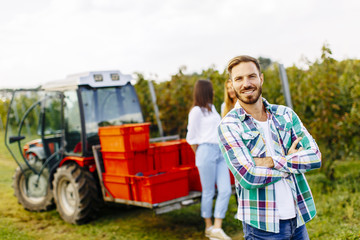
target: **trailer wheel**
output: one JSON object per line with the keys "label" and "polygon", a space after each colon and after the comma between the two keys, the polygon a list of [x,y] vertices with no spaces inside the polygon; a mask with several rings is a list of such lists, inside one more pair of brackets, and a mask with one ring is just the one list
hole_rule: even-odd
{"label": "trailer wheel", "polygon": [[57,171],[54,176],[53,185],[53,192],[58,212],[64,221],[74,224],[82,224],[90,221],[96,218],[101,206],[101,202],[97,185],[95,180],[91,173],[86,170],[81,168],[76,164],[71,163],[63,166],[57,169]]}
{"label": "trailer wheel", "polygon": [[[44,169],[40,177],[35,173],[26,165],[22,166],[23,171],[21,171],[20,167],[17,167],[14,174],[12,187],[14,188],[14,194],[17,198],[19,203],[22,204],[25,209],[29,211],[46,211],[51,209],[55,206],[52,192],[50,188],[49,179],[49,172],[47,168]],[[36,171],[40,171],[42,163],[31,165]]]}

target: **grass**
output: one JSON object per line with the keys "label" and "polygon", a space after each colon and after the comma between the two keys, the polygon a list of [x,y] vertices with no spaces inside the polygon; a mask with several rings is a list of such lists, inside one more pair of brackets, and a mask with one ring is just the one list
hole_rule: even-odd
{"label": "grass", "polygon": [[[171,239],[206,239],[203,232],[204,228],[203,220],[200,216],[200,204],[195,205],[161,215],[155,215],[152,210],[138,207],[130,207],[122,205],[114,205],[103,208],[100,218],[88,224],[79,226],[68,224],[63,221],[55,210],[37,213],[24,210],[22,206],[17,203],[17,199],[13,195],[12,178],[16,165],[1,140],[0,145],[0,239],[48,240],[75,239],[79,240],[86,239],[120,240],[125,239],[166,240]],[[311,239],[327,240],[332,239],[346,239],[351,240],[360,239],[360,184],[360,160],[337,162],[335,175],[336,180],[330,181],[319,171],[314,171],[307,174],[307,178],[312,190],[317,208],[317,216],[306,225]],[[235,197],[231,197],[227,214],[223,224],[224,229],[234,240],[243,239],[242,234],[241,222],[233,219],[236,209]],[[0,139],[3,139],[3,133],[0,133]]]}
{"label": "grass", "polygon": [[315,239],[337,239],[341,240],[346,239],[360,239],[360,187],[359,183],[360,179],[360,160],[353,161],[337,162],[336,166],[335,177],[336,180],[332,181],[328,180],[321,172],[315,172],[307,177],[310,184],[314,196],[317,209],[317,217],[306,225],[310,235]]}

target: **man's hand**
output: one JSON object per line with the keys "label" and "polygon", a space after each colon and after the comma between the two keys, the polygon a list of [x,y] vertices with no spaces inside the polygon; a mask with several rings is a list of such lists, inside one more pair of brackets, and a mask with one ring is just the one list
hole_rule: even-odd
{"label": "man's hand", "polygon": [[274,167],[274,163],[272,158],[270,157],[265,157],[263,158],[254,158],[255,164],[257,166],[261,166],[269,168],[273,168]]}
{"label": "man's hand", "polygon": [[298,152],[304,149],[302,148],[304,147],[300,147],[299,149],[296,149],[296,147],[302,138],[303,137],[300,137],[296,139],[292,144],[288,152],[288,155]]}

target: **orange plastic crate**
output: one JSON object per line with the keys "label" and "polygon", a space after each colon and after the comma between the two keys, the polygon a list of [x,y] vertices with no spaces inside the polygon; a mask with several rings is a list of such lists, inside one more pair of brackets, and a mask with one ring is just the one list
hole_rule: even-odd
{"label": "orange plastic crate", "polygon": [[129,177],[125,176],[116,176],[108,174],[102,174],[103,178],[104,184],[106,188],[114,198],[117,198],[129,200],[133,200],[132,192],[132,188],[131,188],[133,180]]}
{"label": "orange plastic crate", "polygon": [[112,175],[133,175],[137,173],[141,172],[143,173],[153,169],[151,165],[149,166],[147,155],[147,151],[140,151],[123,153],[119,152],[108,152],[102,151],[102,156],[104,164],[105,172]]}
{"label": "orange plastic crate", "polygon": [[162,173],[150,176],[151,175],[139,177],[137,176],[133,177],[135,180],[132,186],[133,195],[135,201],[147,202],[152,204],[159,203],[170,200],[189,195],[187,171],[172,171],[170,172]]}
{"label": "orange plastic crate", "polygon": [[150,148],[154,148],[154,166],[155,170],[162,171],[167,171],[179,166],[180,142],[178,141],[169,141],[171,142],[166,142],[154,143],[150,145]]}
{"label": "orange plastic crate", "polygon": [[121,152],[138,151],[142,151],[148,149],[149,145],[149,129],[150,123],[140,123],[138,124],[126,124],[118,126],[111,126],[99,127],[99,136],[102,150],[108,152]]}

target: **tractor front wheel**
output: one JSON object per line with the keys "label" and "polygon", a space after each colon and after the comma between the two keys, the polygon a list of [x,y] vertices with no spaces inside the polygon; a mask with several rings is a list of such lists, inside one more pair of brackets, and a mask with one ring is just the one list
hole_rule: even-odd
{"label": "tractor front wheel", "polygon": [[[49,177],[49,173],[47,168],[43,169],[42,173],[39,175],[37,174],[26,165],[22,166],[22,170],[18,166],[13,177],[13,182],[14,194],[17,198],[19,203],[22,204],[25,209],[31,211],[46,211],[52,209],[54,206],[53,194],[50,188]],[[32,166],[36,171],[40,172],[41,168],[41,164],[32,164]]]}
{"label": "tractor front wheel", "polygon": [[64,221],[74,224],[82,224],[90,221],[96,218],[101,206],[101,202],[97,185],[95,180],[91,173],[75,164],[71,163],[63,166],[57,169],[57,171],[54,176],[53,185],[53,192],[58,212]]}

